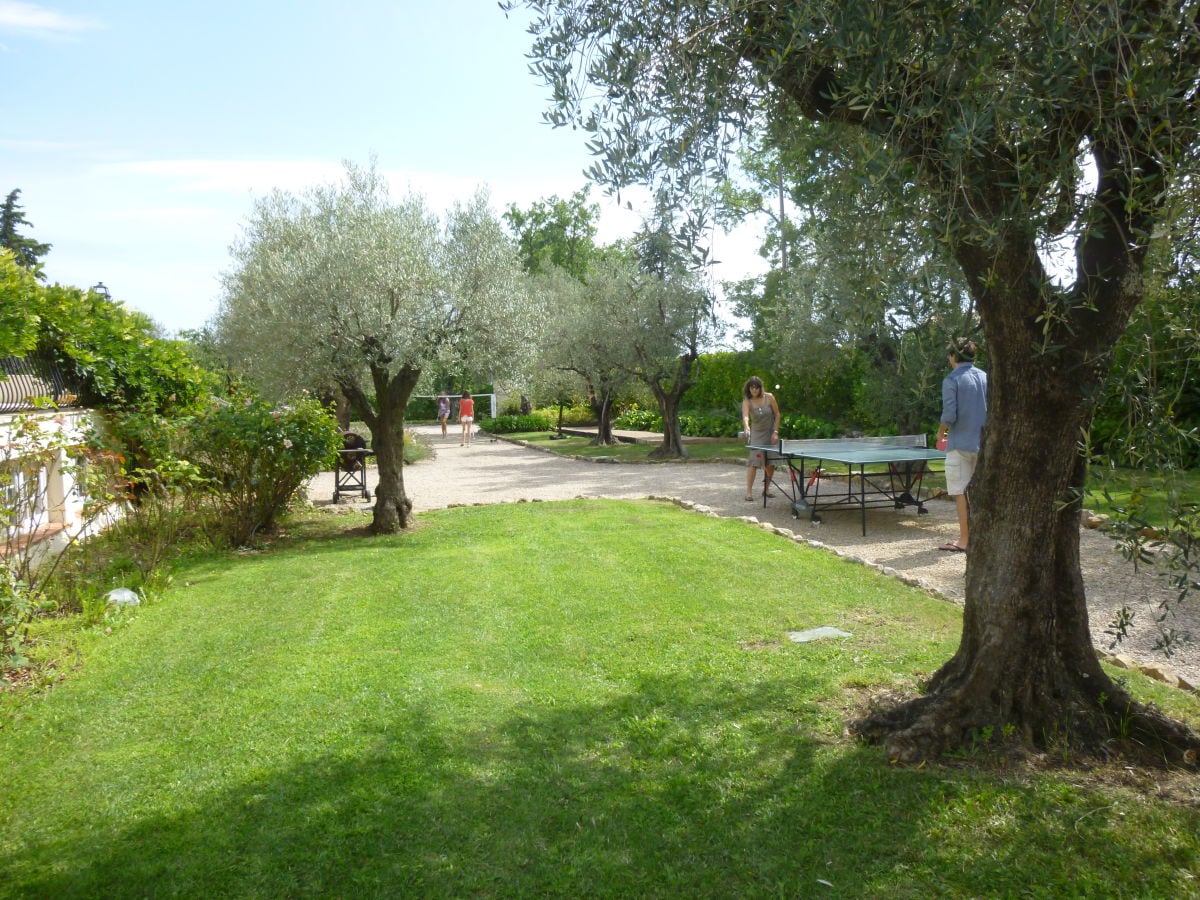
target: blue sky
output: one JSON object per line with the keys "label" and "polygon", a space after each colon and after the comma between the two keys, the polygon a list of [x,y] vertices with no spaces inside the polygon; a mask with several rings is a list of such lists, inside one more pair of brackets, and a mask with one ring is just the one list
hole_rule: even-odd
{"label": "blue sky", "polygon": [[[276,187],[296,191],[337,178],[343,159],[366,165],[373,155],[392,182],[395,197],[413,189],[442,211],[486,185],[496,211],[555,195],[566,197],[586,184],[583,171],[590,161],[583,134],[542,124],[548,90],[527,72],[525,18],[507,19],[494,0],[178,0],[0,1],[0,71],[5,88],[0,130],[0,194],[18,188],[33,238],[54,244],[45,261],[48,280],[84,287],[103,281],[115,297],[148,314],[169,330],[200,327],[215,313],[229,250],[256,199]],[[715,241],[716,279],[730,279],[762,269],[752,228]],[[592,199],[602,204],[601,242],[632,234],[639,219],[593,188]]]}

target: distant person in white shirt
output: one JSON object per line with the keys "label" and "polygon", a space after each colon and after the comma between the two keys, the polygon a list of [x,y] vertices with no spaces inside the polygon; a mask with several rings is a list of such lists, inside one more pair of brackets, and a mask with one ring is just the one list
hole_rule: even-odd
{"label": "distant person in white shirt", "polygon": [[987,374],[974,366],[977,346],[968,338],[957,338],[948,349],[948,361],[952,371],[943,379],[941,387],[943,408],[938,434],[938,447],[945,438],[947,492],[955,498],[959,532],[958,540],[939,546],[939,550],[951,552],[967,552],[969,539],[969,514],[968,489],[975,470],[981,443],[981,432],[987,417]]}

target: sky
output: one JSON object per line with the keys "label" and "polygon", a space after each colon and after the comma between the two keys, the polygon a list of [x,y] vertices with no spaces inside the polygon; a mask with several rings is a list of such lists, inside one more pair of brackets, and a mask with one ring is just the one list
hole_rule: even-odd
{"label": "sky", "polygon": [[[84,288],[102,282],[115,298],[149,315],[169,332],[202,327],[218,310],[221,273],[231,269],[229,250],[247,221],[255,201],[276,188],[296,192],[338,180],[344,161],[375,165],[388,176],[395,199],[413,190],[442,212],[485,186],[498,213],[554,196],[566,198],[587,184],[583,171],[591,162],[584,133],[543,124],[549,90],[528,72],[526,13],[505,14],[492,0],[80,0],[0,0],[0,197],[18,187],[29,237],[53,245],[44,261],[47,280]],[[713,238],[714,285],[765,270],[758,253],[758,225]],[[593,186],[590,197],[602,207],[598,240],[603,244],[635,233],[641,218]]]}

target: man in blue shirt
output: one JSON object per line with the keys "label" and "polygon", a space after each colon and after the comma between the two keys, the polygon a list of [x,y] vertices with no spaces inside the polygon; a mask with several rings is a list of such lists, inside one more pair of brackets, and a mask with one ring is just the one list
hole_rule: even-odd
{"label": "man in blue shirt", "polygon": [[967,489],[975,470],[981,442],[981,431],[987,418],[987,374],[975,367],[976,345],[967,338],[958,338],[949,347],[948,360],[952,370],[943,380],[941,388],[943,409],[938,434],[939,447],[942,438],[947,437],[946,479],[948,493],[955,498],[960,537],[957,541],[941,545],[938,550],[954,552],[967,552],[969,536],[969,509]]}

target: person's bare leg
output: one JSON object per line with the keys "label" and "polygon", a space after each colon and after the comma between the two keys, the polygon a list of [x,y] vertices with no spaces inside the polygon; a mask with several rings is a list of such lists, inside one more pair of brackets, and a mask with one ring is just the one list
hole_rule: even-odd
{"label": "person's bare leg", "polygon": [[959,527],[959,531],[958,546],[965,550],[968,547],[969,531],[968,519],[969,515],[969,505],[966,493],[955,496],[956,509]]}
{"label": "person's bare leg", "polygon": [[764,471],[764,482],[763,489],[764,495],[768,495],[771,489],[775,468],[774,466],[767,466]]}
{"label": "person's bare leg", "polygon": [[746,499],[753,499],[753,489],[756,470],[756,466],[747,465],[746,484]]}

